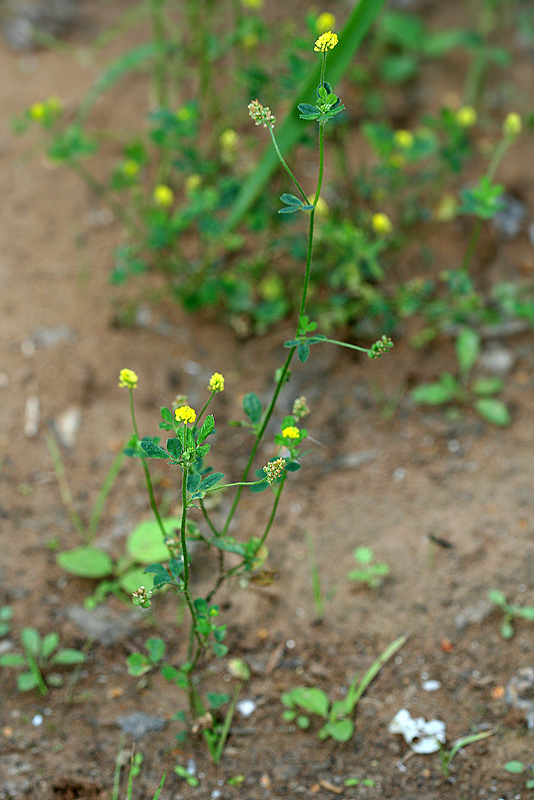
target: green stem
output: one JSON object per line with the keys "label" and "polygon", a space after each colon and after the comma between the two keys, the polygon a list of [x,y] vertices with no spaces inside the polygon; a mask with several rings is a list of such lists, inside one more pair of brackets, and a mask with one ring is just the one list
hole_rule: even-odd
{"label": "green stem", "polygon": [[305,272],[299,314],[299,320],[297,324],[297,329],[300,322],[300,318],[304,315],[305,311],[311,271],[311,267],[313,248],[314,220],[316,206],[319,199],[322,185],[324,166],[324,123],[319,122],[319,172],[316,192],[313,203],[314,208],[310,213],[310,217],[307,254]]}
{"label": "green stem", "polygon": [[370,349],[351,344],[346,342],[325,338],[319,343],[329,343],[340,346],[355,350],[366,353],[368,353]]}
{"label": "green stem", "polygon": [[222,755],[225,743],[229,733],[231,724],[234,714],[237,701],[243,684],[242,682],[238,682],[234,689],[233,695],[218,738],[216,747],[212,754],[212,757],[214,764],[218,764]]}
{"label": "green stem", "polygon": [[466,273],[468,272],[474,255],[482,229],[483,223],[482,218],[478,218],[473,229],[464,255],[460,269],[461,271]]}
{"label": "green stem", "polygon": [[309,205],[309,200],[306,194],[292,171],[285,160],[280,150],[277,142],[275,137],[273,127],[269,126],[269,130],[273,144],[275,148],[276,152],[281,163],[288,175],[302,195],[305,203]]}
{"label": "green stem", "polygon": [[[144,472],[147,489],[149,496],[150,505],[164,539],[167,537],[167,533],[164,527],[156,502],[150,475],[144,456],[141,456],[141,461]],[[133,389],[129,387],[130,412],[134,433],[138,440],[140,439],[139,431],[137,425],[133,400]]]}
{"label": "green stem", "polygon": [[187,509],[187,486],[188,468],[184,467],[182,471],[182,512],[180,534],[183,563],[183,592],[190,612],[192,629],[199,645],[202,646],[202,642],[197,627],[197,619],[195,610],[192,601],[189,589],[189,561],[187,547],[186,531]]}
{"label": "green stem", "polygon": [[200,507],[203,514],[204,518],[210,529],[215,537],[220,537],[220,532],[216,528],[210,518],[207,510],[204,503],[203,499],[200,499]]}
{"label": "green stem", "polygon": [[288,472],[284,471],[281,478],[280,482],[278,486],[270,516],[266,525],[266,527],[260,539],[258,549],[263,545],[271,528],[274,521],[281,496],[282,492]]}
{"label": "green stem", "polygon": [[109,196],[109,192],[106,187],[91,174],[81,163],[71,160],[67,160],[66,164],[95,194],[112,212],[118,221],[120,221],[126,228],[131,229],[132,225],[131,221],[121,205]]}

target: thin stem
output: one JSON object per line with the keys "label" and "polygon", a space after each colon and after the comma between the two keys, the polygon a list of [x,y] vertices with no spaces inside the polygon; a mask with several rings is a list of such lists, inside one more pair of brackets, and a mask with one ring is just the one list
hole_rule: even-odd
{"label": "thin stem", "polygon": [[238,682],[234,689],[233,695],[220,732],[215,750],[212,754],[212,757],[214,764],[218,764],[222,755],[225,743],[229,733],[231,724],[234,714],[237,701],[243,684],[242,682]]}
{"label": "thin stem", "polygon": [[188,468],[183,466],[182,475],[182,512],[180,534],[183,564],[183,592],[190,612],[192,628],[199,645],[202,646],[202,642],[197,629],[197,618],[189,590],[189,561],[187,547],[186,531],[187,509],[187,486]]}
{"label": "thin stem", "polygon": [[[278,381],[277,385],[270,403],[265,413],[263,422],[258,432],[248,460],[242,475],[242,481],[246,480],[260,443],[262,439],[275,407],[278,397],[286,379],[292,359],[297,348],[294,347],[290,349]],[[222,531],[222,536],[227,533],[230,523],[234,515],[244,487],[240,486],[237,492]]]}
{"label": "thin stem", "polygon": [[69,159],[66,163],[69,167],[80,179],[86,183],[89,187],[98,197],[112,212],[118,221],[120,221],[126,228],[131,228],[131,221],[123,209],[121,205],[111,198],[107,189],[104,184],[99,181],[80,163]]}
{"label": "thin stem", "polygon": [[478,218],[471,234],[461,265],[460,270],[466,273],[468,272],[475,252],[482,229],[483,223],[483,219]]}
{"label": "thin stem", "polygon": [[151,0],[150,5],[152,19],[153,39],[159,50],[154,61],[154,69],[153,76],[156,92],[156,100],[160,108],[166,107],[168,103],[166,64],[167,57],[166,52],[165,19],[163,8],[165,0]]}
{"label": "thin stem", "polygon": [[307,205],[309,202],[308,197],[302,188],[297,179],[288,165],[283,156],[280,150],[277,142],[275,137],[273,128],[269,125],[269,131],[277,154],[280,161],[282,165],[293,182],[302,195],[305,202]]}
{"label": "thin stem", "polygon": [[[156,502],[150,475],[144,456],[141,456],[141,461],[144,472],[147,489],[149,496],[150,505],[164,539],[167,537],[167,533],[164,527]],[[134,433],[138,440],[140,439],[139,431],[137,425],[133,400],[133,389],[129,386],[129,392],[130,412]]]}
{"label": "thin stem", "polygon": [[331,339],[327,338],[320,341],[320,343],[329,343],[355,350],[366,353],[368,353],[370,349],[359,346],[336,340]]}
{"label": "thin stem", "polygon": [[317,187],[313,203],[314,208],[310,213],[310,217],[307,254],[305,272],[299,314],[299,321],[297,324],[297,329],[301,318],[305,311],[310,278],[313,248],[314,220],[316,206],[319,199],[322,185],[324,166],[324,123],[319,122],[319,170]]}
{"label": "thin stem", "polygon": [[287,472],[284,471],[281,478],[280,482],[278,485],[276,494],[272,509],[265,529],[260,539],[258,549],[263,545],[271,528],[274,521],[281,496],[287,476]]}
{"label": "thin stem", "polygon": [[215,537],[219,537],[220,533],[214,525],[212,521],[209,516],[208,512],[205,506],[203,499],[200,499],[200,507],[203,514],[204,518]]}

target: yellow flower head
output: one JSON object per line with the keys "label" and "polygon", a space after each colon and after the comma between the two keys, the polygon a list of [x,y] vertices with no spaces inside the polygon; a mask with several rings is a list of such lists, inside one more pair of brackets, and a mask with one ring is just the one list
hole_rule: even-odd
{"label": "yellow flower head", "polygon": [[321,35],[316,41],[313,49],[317,52],[325,52],[330,49],[333,49],[338,43],[338,36],[330,30]]}
{"label": "yellow flower head", "polygon": [[46,101],[46,105],[49,111],[54,114],[59,114],[63,111],[63,106],[62,102],[57,96],[52,96]]}
{"label": "yellow flower head", "polygon": [[239,138],[237,132],[231,128],[227,128],[220,134],[219,141],[222,149],[233,150],[237,144]]}
{"label": "yellow flower head", "polygon": [[139,172],[140,166],[138,162],[131,159],[127,159],[122,165],[122,172],[125,177],[131,178],[136,177]]}
{"label": "yellow flower head", "polygon": [[468,128],[472,127],[476,124],[477,120],[477,112],[473,107],[469,106],[464,106],[457,110],[456,115],[456,120],[459,126],[464,128]]}
{"label": "yellow flower head", "polygon": [[288,426],[282,430],[282,437],[290,439],[297,439],[300,437],[300,433],[299,429],[295,426]]}
{"label": "yellow flower head", "polygon": [[507,116],[504,121],[503,126],[503,131],[506,136],[510,138],[514,138],[520,134],[522,129],[522,122],[521,118],[519,114],[515,112],[510,112]]}
{"label": "yellow flower head", "polygon": [[402,149],[408,150],[413,146],[414,142],[414,138],[413,134],[409,131],[405,130],[397,130],[394,135],[394,141],[396,145]]}
{"label": "yellow flower head", "polygon": [[224,382],[225,380],[223,375],[217,372],[215,372],[211,377],[207,388],[213,392],[222,392],[224,389]]}
{"label": "yellow flower head", "polygon": [[264,2],[263,0],[241,0],[241,3],[244,8],[248,8],[252,10],[260,10],[263,8]]}
{"label": "yellow flower head", "polygon": [[393,228],[391,221],[387,215],[383,213],[377,213],[372,216],[371,225],[374,232],[380,235],[387,235],[392,232]]}
{"label": "yellow flower head", "polygon": [[31,118],[36,121],[39,121],[43,120],[46,114],[46,108],[45,104],[40,102],[35,102],[30,108],[29,113]]}
{"label": "yellow flower head", "polygon": [[153,192],[153,200],[155,205],[160,208],[167,208],[172,205],[174,198],[174,194],[171,188],[165,185],[160,184],[156,186]]}
{"label": "yellow flower head", "polygon": [[176,409],[175,414],[175,419],[180,422],[189,423],[194,423],[196,419],[196,412],[189,406],[185,405]]}
{"label": "yellow flower head", "polygon": [[188,176],[185,182],[186,190],[189,192],[193,192],[200,188],[202,181],[202,177],[197,172]]}
{"label": "yellow flower head", "polygon": [[124,387],[133,389],[137,387],[138,377],[136,373],[132,370],[125,368],[120,371],[119,378],[119,387]]}
{"label": "yellow flower head", "polygon": [[322,12],[317,18],[315,22],[315,28],[317,33],[321,34],[332,29],[336,23],[336,18],[332,13],[328,12]]}

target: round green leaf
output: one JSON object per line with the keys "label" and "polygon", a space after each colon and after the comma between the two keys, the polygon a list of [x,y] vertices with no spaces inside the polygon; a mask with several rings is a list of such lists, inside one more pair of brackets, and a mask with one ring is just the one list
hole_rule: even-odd
{"label": "round green leaf", "polygon": [[86,657],[84,653],[74,648],[64,648],[55,654],[52,659],[52,663],[60,665],[70,665],[84,663]]}
{"label": "round green leaf", "polygon": [[97,579],[105,577],[113,573],[113,562],[108,554],[97,548],[87,546],[61,552],[56,557],[57,564],[64,570],[77,576]]}
{"label": "round green leaf", "polygon": [[130,594],[135,591],[141,586],[143,586],[148,590],[152,590],[154,585],[153,575],[145,573],[143,569],[141,568],[131,570],[125,573],[118,578],[118,583],[120,587],[126,594]]}
{"label": "round green leaf", "polygon": [[38,682],[36,677],[33,673],[24,673],[18,676],[17,681],[17,688],[21,691],[28,691],[33,689],[38,686]]}
{"label": "round green leaf", "polygon": [[487,421],[494,425],[502,427],[509,425],[511,422],[511,416],[506,404],[497,399],[489,398],[481,398],[475,402],[475,407],[480,416]]}
{"label": "round green leaf", "polygon": [[[129,536],[127,542],[127,552],[133,558],[135,562],[148,565],[155,562],[166,561],[169,559],[169,552],[163,540],[162,534],[158,524],[155,520],[147,520],[140,523]],[[181,520],[177,517],[163,519],[162,521],[167,534],[172,535],[174,529],[180,529]]]}
{"label": "round green leaf", "polygon": [[508,772],[513,773],[522,773],[525,769],[525,764],[522,762],[517,760],[513,760],[508,762],[504,765],[504,769]]}

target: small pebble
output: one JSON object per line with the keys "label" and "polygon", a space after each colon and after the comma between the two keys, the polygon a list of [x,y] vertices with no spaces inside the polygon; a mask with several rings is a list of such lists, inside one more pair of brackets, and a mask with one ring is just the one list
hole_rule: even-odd
{"label": "small pebble", "polygon": [[403,481],[406,476],[406,471],[403,467],[399,467],[394,470],[393,475],[393,480],[395,483],[399,483]]}
{"label": "small pebble", "polygon": [[37,396],[30,396],[26,398],[23,428],[24,435],[28,438],[32,438],[36,436],[39,430],[40,418],[40,402]]}
{"label": "small pebble", "polygon": [[236,708],[242,716],[246,718],[252,715],[256,709],[256,704],[254,701],[247,699],[243,699],[236,704]]}
{"label": "small pebble", "polygon": [[32,719],[31,723],[34,727],[38,727],[42,725],[43,721],[43,715],[39,714],[36,714]]}
{"label": "small pebble", "polygon": [[422,687],[424,691],[431,692],[437,691],[442,685],[440,681],[436,680],[429,679],[422,683]]}

